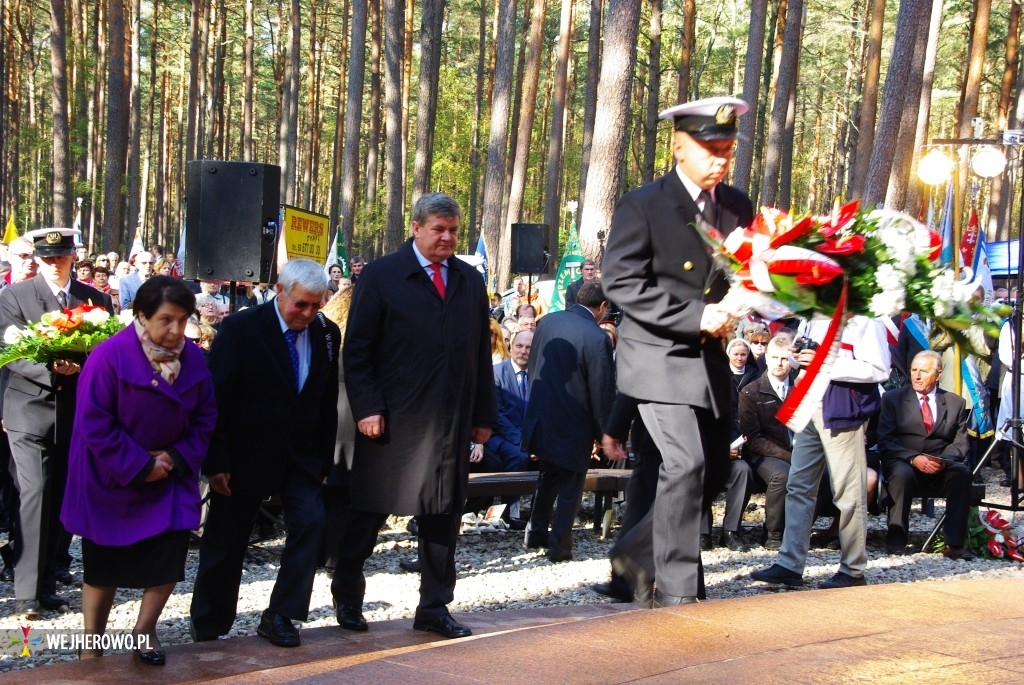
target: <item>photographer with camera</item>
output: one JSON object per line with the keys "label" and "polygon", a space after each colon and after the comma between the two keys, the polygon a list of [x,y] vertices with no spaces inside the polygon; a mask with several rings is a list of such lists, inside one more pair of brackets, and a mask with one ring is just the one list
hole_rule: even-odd
{"label": "photographer with camera", "polygon": [[[837,357],[830,367],[823,367],[820,373],[829,375],[830,382],[821,402],[807,426],[794,437],[785,504],[785,529],[777,563],[750,574],[754,580],[793,587],[803,586],[803,576],[813,523],[818,486],[826,463],[830,474],[834,503],[839,510],[840,567],[835,575],[819,584],[822,589],[866,585],[864,571],[866,567],[867,485],[865,442],[866,424],[881,406],[878,384],[889,377],[890,355],[885,328],[880,320],[855,315],[846,321]],[[828,320],[815,320],[803,324],[792,349],[801,370],[797,383],[816,354],[828,352],[818,347],[826,332]]]}

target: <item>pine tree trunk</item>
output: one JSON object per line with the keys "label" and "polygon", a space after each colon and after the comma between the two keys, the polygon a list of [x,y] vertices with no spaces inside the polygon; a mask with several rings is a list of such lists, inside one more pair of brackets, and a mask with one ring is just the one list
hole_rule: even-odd
{"label": "pine tree trunk", "polygon": [[101,246],[104,251],[110,250],[123,230],[124,222],[124,195],[121,190],[126,168],[129,137],[129,101],[125,79],[125,12],[122,0],[108,0],[109,42],[108,67],[108,87],[106,145],[106,159],[104,173],[104,205],[102,239]]}
{"label": "pine tree trunk", "polygon": [[404,46],[404,10],[405,0],[383,0],[385,63],[385,129],[386,133],[385,148],[386,182],[386,221],[384,251],[388,253],[396,251],[402,243],[406,233],[404,222],[403,154],[402,93],[402,77]]}
{"label": "pine tree trunk", "polygon": [[253,138],[254,116],[254,33],[253,0],[245,0],[244,7],[244,13],[243,74],[242,111],[241,160],[248,161],[254,158]]}
{"label": "pine tree trunk", "polygon": [[518,125],[512,175],[508,196],[507,220],[502,227],[504,232],[507,224],[520,222],[530,151],[540,70],[540,64],[543,51],[543,23],[545,12],[545,0],[534,0],[532,10],[527,49],[526,54],[520,57],[520,64],[526,63],[521,97],[516,98],[523,103]]}
{"label": "pine tree trunk", "polygon": [[381,0],[370,0],[369,8],[371,27],[370,62],[371,74],[370,84],[369,125],[366,158],[366,179],[365,202],[371,208],[376,204],[379,169],[379,160],[381,117],[380,105],[381,97],[381,76],[380,71],[382,44],[381,13]]}
{"label": "pine tree trunk", "polygon": [[770,135],[766,151],[763,178],[760,190],[759,204],[774,205],[780,201],[779,183],[780,177],[783,172],[783,159],[786,127],[790,117],[790,109],[791,95],[795,89],[799,58],[799,51],[803,13],[803,0],[789,0],[787,8],[783,45],[769,127]]}
{"label": "pine tree trunk", "polygon": [[414,14],[415,0],[406,0],[404,10],[404,35],[402,69],[402,101],[401,114],[402,118],[401,149],[401,168],[403,195],[403,207],[405,201],[404,192],[409,186],[407,179],[407,166],[405,162],[408,158],[409,132],[412,118],[410,114],[411,82],[413,56]]}
{"label": "pine tree trunk", "polygon": [[733,184],[740,189],[745,191],[749,188],[751,180],[758,109],[759,91],[763,62],[767,12],[767,0],[751,0],[751,8],[744,73],[743,98],[751,108],[747,113],[739,119],[739,129],[740,135],[737,143],[733,165]]}
{"label": "pine tree trunk", "polygon": [[300,56],[302,51],[301,38],[301,16],[299,0],[291,0],[288,20],[289,38],[286,44],[286,63],[282,107],[282,118],[280,122],[280,140],[278,154],[279,164],[281,168],[281,203],[294,205],[297,197],[297,177],[298,115]]}
{"label": "pine tree trunk", "polygon": [[[546,182],[544,202],[544,223],[549,227],[550,235],[555,236],[559,235],[560,220],[562,213],[561,188],[564,161],[563,157],[566,103],[570,50],[572,14],[572,0],[563,0],[561,13],[557,61],[553,82],[550,142],[547,157]],[[632,77],[632,68],[627,76]],[[550,251],[551,246],[544,246]]]}
{"label": "pine tree trunk", "polygon": [[142,113],[140,79],[141,58],[140,54],[141,33],[140,24],[141,0],[131,0],[131,7],[129,18],[131,23],[130,70],[128,77],[130,89],[129,94],[130,110],[129,114],[130,132],[128,154],[128,184],[126,223],[128,234],[134,236],[137,230],[147,246],[154,242],[153,235],[146,236],[143,230],[152,226],[148,222],[144,222],[141,215],[143,203],[141,197],[145,187],[142,177],[140,165],[142,157],[141,148]]}
{"label": "pine tree trunk", "polygon": [[353,243],[360,161],[359,148],[361,130],[363,91],[365,72],[368,13],[367,0],[352,0],[351,33],[348,68],[347,99],[345,114],[345,139],[341,188],[341,203],[340,208],[342,233],[349,258],[355,256]]}
{"label": "pine tree trunk", "polygon": [[601,32],[603,4],[601,0],[591,0],[589,28],[586,87],[584,101],[584,113],[582,125],[582,148],[578,194],[579,208],[585,205],[585,192],[591,156],[597,105],[598,81],[601,69]]}
{"label": "pine tree trunk", "polygon": [[480,132],[484,106],[484,91],[485,75],[484,71],[486,50],[487,2],[481,0],[479,13],[477,54],[476,87],[472,128],[472,145],[470,154],[471,179],[470,184],[469,212],[466,220],[469,227],[469,245],[476,245],[481,228],[477,219],[478,215],[480,152]]}
{"label": "pine tree trunk", "polygon": [[55,226],[70,228],[73,216],[72,203],[70,157],[70,134],[68,118],[68,99],[66,33],[66,16],[64,0],[50,0],[50,61],[52,80],[51,88],[52,138],[53,145],[52,154],[53,178],[52,184],[53,222]]}
{"label": "pine tree trunk", "polygon": [[872,153],[863,196],[863,206],[867,209],[873,208],[884,200],[889,181],[893,158],[893,146],[899,135],[902,111],[905,105],[905,89],[914,58],[915,44],[919,25],[925,21],[931,9],[931,0],[904,0],[901,4],[897,22],[893,53],[890,59]]}
{"label": "pine tree trunk", "polygon": [[899,132],[892,150],[893,161],[885,196],[885,206],[898,210],[909,210],[906,206],[907,192],[913,158],[915,137],[917,133],[918,115],[921,102],[923,75],[928,39],[930,8],[928,15],[923,17],[919,24],[913,59],[910,65],[905,86],[905,101],[900,117]]}
{"label": "pine tree trunk", "polygon": [[683,0],[682,7],[682,25],[680,39],[680,63],[677,84],[676,102],[680,104],[689,100],[692,87],[692,71],[691,66],[693,58],[696,15],[696,0]]}
{"label": "pine tree trunk", "polygon": [[[1019,83],[1022,71],[1019,67],[1019,55],[1021,20],[1021,2],[1012,0],[1007,32],[1007,42],[1005,54],[1005,66],[1000,96],[999,119],[999,128],[1003,130],[1015,128],[1017,120],[1014,116],[1013,97],[1015,92],[1019,95],[1020,90],[1019,85],[1015,90],[1015,84]],[[988,238],[997,241],[1003,232],[1001,228],[1006,227],[1005,235],[1009,235],[1010,212],[1014,191],[1012,174],[1003,173],[998,184],[993,184],[993,197],[989,207]]]}
{"label": "pine tree trunk", "polygon": [[643,127],[643,158],[641,166],[641,181],[645,183],[653,180],[655,173],[655,165],[658,137],[658,116],[660,105],[661,63],[660,65],[661,46],[662,0],[651,0],[651,12],[649,29],[648,74],[647,99]]}
{"label": "pine tree trunk", "polygon": [[587,200],[579,222],[581,246],[587,257],[598,258],[600,249],[599,232],[604,236],[609,228],[620,186],[625,149],[631,82],[635,67],[636,53],[635,46],[639,30],[640,12],[640,0],[610,0],[605,29],[604,52],[599,83],[597,115],[595,125],[594,148],[603,152],[593,159],[588,173],[586,193]]}
{"label": "pine tree trunk", "polygon": [[88,182],[90,154],[89,141],[89,91],[94,80],[96,70],[87,68],[86,54],[89,54],[89,41],[85,31],[85,15],[86,9],[82,0],[69,0],[69,10],[71,37],[68,44],[71,49],[71,68],[72,80],[69,93],[71,100],[70,134],[72,142],[72,195],[75,202],[81,199],[82,225],[83,234],[87,234],[98,244],[97,237],[90,229],[93,210],[91,199],[84,190]]}
{"label": "pine tree trunk", "polygon": [[[518,140],[520,116],[522,104],[522,92],[526,60],[521,57],[516,62],[516,71],[513,83],[512,110],[509,126],[508,156],[506,162],[503,186],[506,190],[502,199],[502,211],[499,225],[502,227],[501,244],[511,244],[511,221],[508,217],[509,202],[515,152],[518,148]],[[531,24],[523,19],[518,54],[521,56],[526,54]],[[524,5],[524,16],[528,10]]]}
{"label": "pine tree trunk", "polygon": [[864,195],[870,169],[872,150],[874,146],[875,126],[878,113],[878,100],[882,42],[885,8],[885,0],[873,0],[867,42],[867,58],[865,68],[864,86],[858,125],[858,141],[854,159],[852,180],[850,191],[852,198],[858,198]]}
{"label": "pine tree trunk", "polygon": [[495,61],[489,138],[486,157],[486,166],[482,205],[481,230],[491,262],[497,264],[494,277],[500,291],[510,282],[511,262],[509,251],[499,240],[502,235],[501,216],[506,161],[510,106],[512,88],[516,10],[515,0],[498,0],[497,39],[495,43]]}
{"label": "pine tree trunk", "polygon": [[925,52],[916,126],[913,144],[913,156],[906,200],[904,204],[905,211],[917,216],[925,198],[923,185],[912,171],[917,169],[920,159],[926,150],[928,135],[935,67],[938,47],[939,32],[941,27],[943,11],[943,0],[932,0],[929,25],[927,29],[927,43]]}
{"label": "pine tree trunk", "polygon": [[420,60],[419,89],[417,103],[416,150],[413,179],[412,204],[416,202],[420,196],[430,191],[433,161],[434,131],[436,125],[443,25],[445,6],[444,0],[423,0],[420,37]]}

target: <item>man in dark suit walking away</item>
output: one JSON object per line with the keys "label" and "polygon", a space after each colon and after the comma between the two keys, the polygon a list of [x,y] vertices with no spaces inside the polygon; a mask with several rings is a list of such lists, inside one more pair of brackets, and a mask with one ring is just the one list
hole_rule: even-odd
{"label": "man in dark suit walking away", "polygon": [[[15,614],[26,621],[39,619],[41,609],[62,612],[68,611],[68,601],[56,594],[57,560],[64,531],[59,519],[67,477],[68,457],[78,381],[82,360],[55,360],[49,366],[22,359],[11,363],[3,403],[3,419],[10,443],[15,481],[20,497],[21,548],[15,571]],[[79,233],[76,229],[39,229],[25,234],[33,241],[39,272],[37,276],[11,285],[0,291],[0,325],[3,330],[38,322],[44,313],[86,304],[101,305],[113,314],[111,297],[70,277]]]}
{"label": "man in dark suit walking away", "polygon": [[416,630],[435,632],[447,638],[467,637],[472,631],[452,618],[447,606],[454,599],[456,542],[467,491],[470,443],[486,443],[497,423],[490,345],[489,308],[485,285],[477,271],[454,256],[462,214],[457,202],[446,194],[434,193],[422,195],[412,210],[412,237],[396,252],[367,265],[355,290],[347,326],[343,362],[347,390],[358,431],[351,474],[352,501],[338,553],[332,588],[338,624],[349,630],[368,630],[362,611],[365,588],[363,564],[372,553],[379,529],[389,514],[418,516],[418,554],[421,570],[420,600],[413,625]]}
{"label": "man in dark suit walking away", "polygon": [[200,558],[191,607],[191,631],[195,641],[212,640],[229,631],[235,619],[243,561],[252,525],[262,499],[280,493],[287,535],[277,579],[257,633],[282,648],[300,645],[300,636],[292,621],[306,621],[325,520],[321,484],[333,464],[337,419],[339,328],[320,313],[329,285],[321,264],[305,259],[294,259],[281,269],[273,301],[224,318],[209,357],[218,406],[217,422],[204,470],[213,492],[200,549]]}
{"label": "man in dark suit walking away", "polygon": [[523,434],[523,445],[540,460],[540,471],[524,542],[528,548],[546,547],[548,559],[554,562],[572,560],[572,525],[580,504],[586,475],[596,443],[600,443],[603,425],[615,396],[615,377],[611,343],[607,335],[598,325],[608,307],[599,281],[589,280],[581,286],[576,303],[564,311],[548,314],[540,320],[531,351],[529,369],[530,398],[527,406]]}
{"label": "man in dark suit walking away", "polygon": [[954,559],[971,560],[975,556],[965,545],[972,478],[967,462],[969,451],[967,428],[969,413],[964,398],[937,388],[942,372],[942,358],[938,353],[928,350],[917,353],[908,371],[911,385],[888,391],[882,398],[878,429],[878,448],[881,455],[887,489],[892,500],[888,513],[887,551],[891,554],[905,554],[911,499],[915,496],[940,496],[946,498],[946,511],[943,555]]}
{"label": "man in dark suit walking away", "polygon": [[[700,594],[699,535],[702,500],[713,498],[723,485],[728,470],[731,409],[729,366],[721,341],[733,331],[733,317],[717,304],[728,290],[727,276],[715,264],[700,232],[725,235],[738,226],[750,225],[754,213],[747,194],[722,182],[728,172],[737,133],[736,117],[748,111],[747,104],[735,98],[716,97],[678,105],[662,112],[661,117],[674,120],[673,153],[677,165],[668,174],[621,197],[613,217],[603,267],[605,294],[624,311],[616,357],[619,391],[638,400],[641,416],[663,457],[655,502],[648,516],[629,532],[635,542],[620,540],[617,547],[626,568],[655,570],[657,585],[654,607],[691,602]],[[641,597],[650,597],[650,572],[628,578]]]}

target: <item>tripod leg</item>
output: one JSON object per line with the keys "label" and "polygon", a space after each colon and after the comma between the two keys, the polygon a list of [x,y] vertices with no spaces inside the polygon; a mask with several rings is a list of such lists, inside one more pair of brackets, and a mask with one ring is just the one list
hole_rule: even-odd
{"label": "tripod leg", "polygon": [[[988,448],[979,460],[972,471],[972,475],[977,475],[986,462],[990,459],[991,455],[996,447],[1002,434],[1009,425],[1009,419],[1001,430],[996,432],[995,436]],[[946,515],[944,512],[938,519],[930,533],[921,547],[921,552],[927,552],[929,549],[939,530],[946,520]]]}

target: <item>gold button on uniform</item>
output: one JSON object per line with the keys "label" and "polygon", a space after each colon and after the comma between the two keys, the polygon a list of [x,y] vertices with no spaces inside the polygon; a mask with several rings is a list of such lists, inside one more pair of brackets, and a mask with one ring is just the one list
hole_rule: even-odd
{"label": "gold button on uniform", "polygon": [[706,288],[704,292],[705,296],[706,295],[710,294],[711,290],[710,288]]}
{"label": "gold button on uniform", "polygon": [[685,261],[683,265],[683,269],[687,271],[689,271],[693,269],[693,263],[690,261]]}

